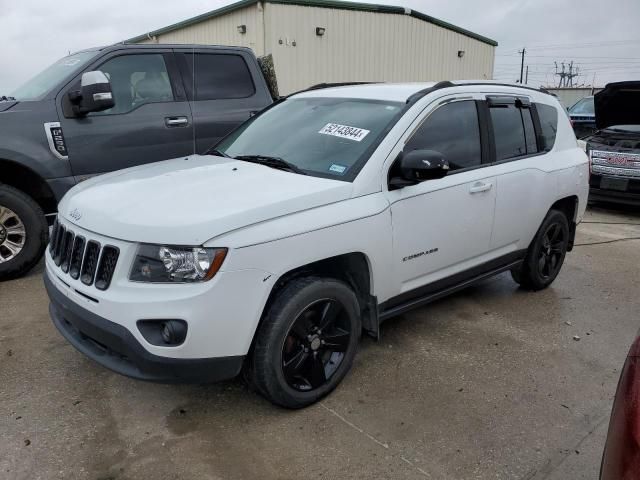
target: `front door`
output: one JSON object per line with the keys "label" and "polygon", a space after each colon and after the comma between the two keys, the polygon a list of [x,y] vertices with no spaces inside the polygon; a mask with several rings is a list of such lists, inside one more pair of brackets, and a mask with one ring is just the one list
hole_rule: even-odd
{"label": "front door", "polygon": [[[62,106],[63,98],[59,98],[61,125],[68,147],[69,157],[74,175],[79,177],[116,170],[132,166],[188,155],[194,152],[193,124],[190,108],[171,52],[154,51],[141,53],[114,53],[90,66],[87,70],[102,70],[110,80],[116,105],[110,110],[93,113],[81,118],[65,118]],[[64,91],[61,97],[69,90],[78,89],[79,77],[72,87]]]}
{"label": "front door", "polygon": [[392,215],[393,232],[394,274],[397,293],[406,301],[413,295],[420,296],[420,288],[435,281],[469,269],[482,263],[489,252],[496,197],[496,180],[482,165],[482,151],[476,101],[469,99],[453,99],[428,113],[422,124],[408,140],[403,148],[404,152],[420,149],[439,151],[450,162],[451,172],[442,179],[424,181],[416,185],[388,192]]}

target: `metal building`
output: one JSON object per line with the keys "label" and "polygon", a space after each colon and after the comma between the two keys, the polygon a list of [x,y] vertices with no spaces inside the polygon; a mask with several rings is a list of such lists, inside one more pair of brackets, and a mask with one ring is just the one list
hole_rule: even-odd
{"label": "metal building", "polygon": [[218,44],[250,47],[258,57],[272,53],[280,92],[284,95],[321,82],[362,81],[425,81],[455,79],[491,79],[494,65],[495,41],[416,11],[399,7],[324,0],[243,0],[226,7],[126,40],[132,43]]}

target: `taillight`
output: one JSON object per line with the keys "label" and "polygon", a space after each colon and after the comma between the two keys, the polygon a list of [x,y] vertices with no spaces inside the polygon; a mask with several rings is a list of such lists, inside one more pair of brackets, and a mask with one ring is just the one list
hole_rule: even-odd
{"label": "taillight", "polygon": [[608,435],[602,465],[601,480],[635,480],[640,478],[640,338],[637,338],[632,346],[621,374],[611,416]]}

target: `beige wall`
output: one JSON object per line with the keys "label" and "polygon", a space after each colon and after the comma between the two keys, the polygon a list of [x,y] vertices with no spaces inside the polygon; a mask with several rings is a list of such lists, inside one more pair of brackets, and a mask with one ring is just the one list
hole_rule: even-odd
{"label": "beige wall", "polygon": [[602,88],[596,88],[587,87],[583,88],[547,88],[548,91],[556,95],[563,106],[567,108],[573,106],[576,102],[585,97],[593,95],[598,92],[602,90]]}
{"label": "beige wall", "polygon": [[[216,17],[166,33],[159,35],[152,41],[146,40],[139,43],[154,43],[197,44],[209,44],[250,47],[258,55],[264,55],[264,34],[261,4],[253,5]],[[238,25],[247,25],[247,33],[243,34],[238,33],[237,29]]]}
{"label": "beige wall", "polygon": [[[356,11],[267,3],[254,5],[158,36],[154,41],[161,43],[187,43],[250,46],[258,56],[268,53],[273,53],[280,94],[287,94],[321,82],[361,81],[381,81],[394,82],[466,79],[491,79],[493,70],[495,47],[427,22],[405,15]],[[315,35],[315,27],[326,27],[326,33],[322,38]],[[237,25],[247,25],[247,34],[237,33]],[[457,50],[465,50],[464,56],[458,59]]]}
{"label": "beige wall", "polygon": [[[267,3],[265,7],[266,45],[273,54],[280,91],[285,94],[322,82],[359,81],[385,81],[389,82],[467,79],[491,79],[493,70],[494,47],[427,22],[405,15],[343,10]],[[317,26],[326,27],[326,33],[322,38],[314,35]],[[457,58],[458,49],[466,51],[463,58]]]}

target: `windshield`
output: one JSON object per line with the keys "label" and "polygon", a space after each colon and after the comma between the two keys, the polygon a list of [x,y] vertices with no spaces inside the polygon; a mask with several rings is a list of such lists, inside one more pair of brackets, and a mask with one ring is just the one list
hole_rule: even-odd
{"label": "windshield", "polygon": [[82,52],[72,55],[63,58],[39,73],[9,95],[19,101],[27,101],[38,100],[46,94],[69,75],[85,66],[88,61],[95,56],[95,52]]}
{"label": "windshield", "polygon": [[376,144],[383,131],[402,109],[402,103],[346,98],[295,98],[284,101],[251,120],[232,133],[216,146],[216,150],[232,157],[251,155],[278,157],[288,162],[308,174],[332,178],[353,179],[364,161],[368,148]]}
{"label": "windshield", "polygon": [[595,115],[594,98],[592,97],[587,97],[580,100],[569,109],[569,113],[574,114],[591,115]]}

